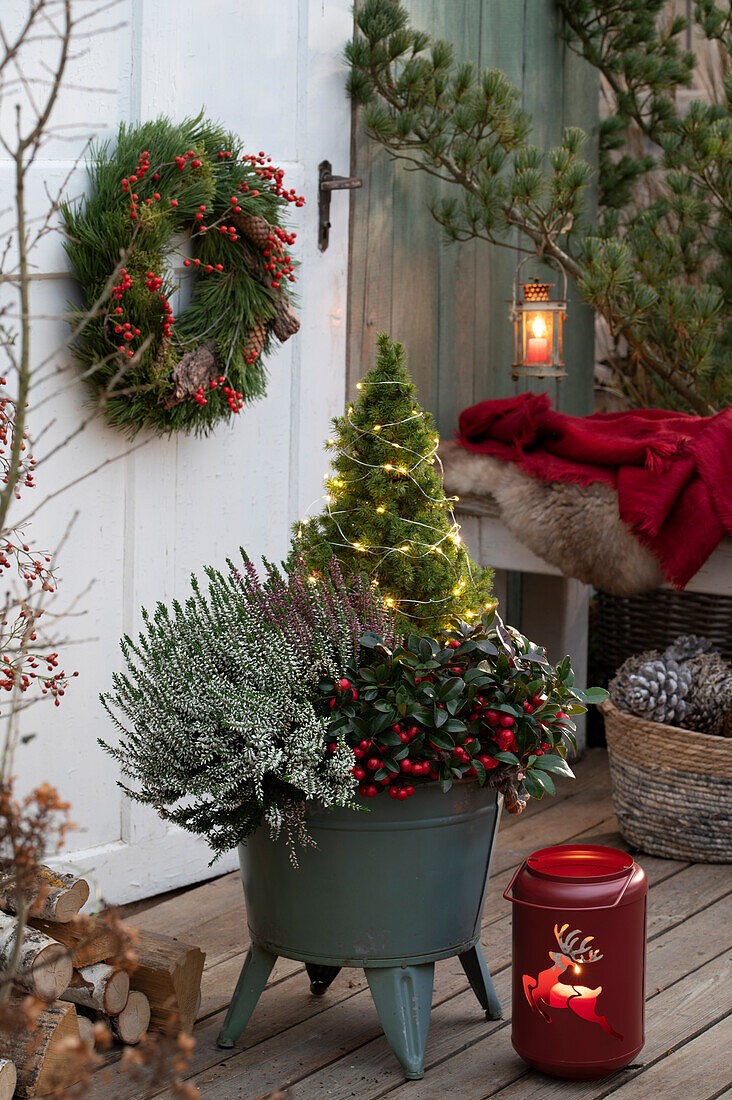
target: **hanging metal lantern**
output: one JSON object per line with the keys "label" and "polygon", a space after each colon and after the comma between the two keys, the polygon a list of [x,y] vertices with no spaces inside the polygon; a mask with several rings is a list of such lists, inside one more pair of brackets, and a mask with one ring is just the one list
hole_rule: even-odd
{"label": "hanging metal lantern", "polygon": [[566,289],[567,279],[563,271],[563,295],[561,299],[551,298],[552,284],[543,283],[536,279],[526,283],[520,282],[520,271],[523,261],[518,266],[514,281],[512,307],[508,318],[514,323],[515,349],[512,377],[560,378],[566,376],[563,360],[563,324],[567,315]]}

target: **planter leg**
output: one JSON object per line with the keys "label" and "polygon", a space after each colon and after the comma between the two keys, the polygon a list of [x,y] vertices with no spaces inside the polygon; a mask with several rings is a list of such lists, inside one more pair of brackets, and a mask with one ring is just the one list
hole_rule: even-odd
{"label": "planter leg", "polygon": [[310,963],[306,963],[306,970],[311,982],[310,989],[311,993],[317,996],[323,995],[340,971],[340,967]]}
{"label": "planter leg", "polygon": [[264,989],[277,958],[253,942],[249,949],[238,980],[237,985],[222,1028],[216,1040],[219,1048],[231,1048],[244,1030]]}
{"label": "planter leg", "polygon": [[434,963],[400,967],[366,968],[365,972],[384,1033],[393,1051],[402,1065],[407,1079],[421,1079],[424,1075],[423,1063],[431,1010],[434,970]]}
{"label": "planter leg", "polygon": [[501,1019],[503,1015],[501,1004],[498,998],[480,946],[476,945],[458,956],[472,989],[485,1013],[487,1019],[494,1020]]}

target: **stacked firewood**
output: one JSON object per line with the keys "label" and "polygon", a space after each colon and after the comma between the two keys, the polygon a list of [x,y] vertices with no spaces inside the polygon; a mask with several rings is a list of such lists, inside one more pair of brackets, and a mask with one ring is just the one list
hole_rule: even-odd
{"label": "stacked firewood", "polygon": [[17,925],[12,897],[0,894],[0,977],[13,965],[16,1002],[31,993],[46,1005],[26,1031],[0,1029],[0,1099],[41,1096],[73,1084],[73,1060],[67,1056],[70,1039],[94,1048],[96,1024],[102,1023],[121,1044],[137,1044],[148,1029],[192,1031],[205,956],[202,951],[170,938],[126,927],[121,928],[132,947],[133,961],[120,960],[120,928],[100,917],[91,920],[79,914],[90,893],[88,881],[71,875],[59,875],[43,866],[39,873],[42,900],[33,907],[34,915],[23,930],[20,950],[16,950]]}

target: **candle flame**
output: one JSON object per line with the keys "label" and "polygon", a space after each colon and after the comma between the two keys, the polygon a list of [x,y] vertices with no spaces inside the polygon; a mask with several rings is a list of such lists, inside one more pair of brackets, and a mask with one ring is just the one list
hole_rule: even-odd
{"label": "candle flame", "polygon": [[546,334],[546,325],[541,315],[539,313],[534,319],[531,326],[533,335],[535,338],[540,338]]}

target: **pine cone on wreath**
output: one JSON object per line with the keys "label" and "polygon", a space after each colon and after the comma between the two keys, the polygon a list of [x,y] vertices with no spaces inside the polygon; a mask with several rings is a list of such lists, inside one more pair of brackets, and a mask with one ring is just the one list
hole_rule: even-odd
{"label": "pine cone on wreath", "polygon": [[684,724],[687,728],[704,733],[725,736],[732,736],[732,667],[715,652],[703,652],[687,661],[684,667],[690,673],[691,681],[687,697],[687,709]]}
{"label": "pine cone on wreath", "polygon": [[657,650],[651,650],[628,658],[619,668],[609,687],[611,701],[619,709],[656,722],[679,726],[684,724],[688,706],[687,697],[692,681],[692,674],[689,670],[689,662],[681,664]]}
{"label": "pine cone on wreath", "polygon": [[230,214],[230,220],[240,232],[246,236],[259,249],[267,248],[270,236],[274,233],[272,227],[263,217],[245,214]]}
{"label": "pine cone on wreath", "polygon": [[252,362],[258,358],[263,349],[267,333],[267,323],[257,318],[248,334],[242,349],[244,357],[247,362]]}

